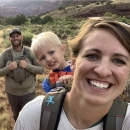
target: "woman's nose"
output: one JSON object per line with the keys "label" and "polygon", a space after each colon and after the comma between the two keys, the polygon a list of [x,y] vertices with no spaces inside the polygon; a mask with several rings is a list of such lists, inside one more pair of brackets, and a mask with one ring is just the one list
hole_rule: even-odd
{"label": "woman's nose", "polygon": [[112,70],[111,65],[109,61],[101,61],[101,62],[97,64],[97,65],[94,69],[95,74],[96,73],[101,77],[106,77],[112,75]]}

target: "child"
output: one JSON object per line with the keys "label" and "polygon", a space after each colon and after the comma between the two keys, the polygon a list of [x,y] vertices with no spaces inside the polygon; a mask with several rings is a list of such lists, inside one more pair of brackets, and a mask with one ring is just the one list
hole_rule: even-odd
{"label": "child", "polygon": [[60,85],[59,83],[63,84],[67,84],[71,83],[73,73],[70,67],[70,64],[66,61],[64,57],[65,51],[65,46],[63,45],[62,44],[57,35],[52,32],[48,31],[48,32],[41,33],[32,39],[32,42],[31,49],[35,56],[36,56],[38,63],[42,65],[47,69],[51,70],[49,74],[44,80],[42,84],[42,87],[46,93],[51,91],[53,87],[54,88],[59,87]]}

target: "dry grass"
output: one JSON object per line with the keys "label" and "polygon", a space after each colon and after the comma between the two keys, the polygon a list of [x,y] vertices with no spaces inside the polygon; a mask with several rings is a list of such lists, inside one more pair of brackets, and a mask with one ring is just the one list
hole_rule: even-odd
{"label": "dry grass", "polygon": [[14,121],[12,117],[12,114],[9,103],[8,102],[7,96],[5,92],[5,81],[3,77],[1,78],[0,79],[0,103],[1,101],[0,108],[0,126],[1,130],[12,130],[14,125]]}
{"label": "dry grass", "polygon": [[0,33],[0,43],[2,43],[4,39],[3,38],[3,30],[1,30]]}
{"label": "dry grass", "polygon": [[[0,130],[12,130],[14,126],[14,122],[15,123],[12,116],[12,112],[10,106],[8,102],[7,96],[5,90],[5,82],[4,78],[0,78],[0,103],[1,101],[0,106]],[[37,75],[36,80],[37,78],[36,83],[36,92],[37,96],[40,95],[44,95],[45,93],[42,88],[41,85],[42,82],[45,76],[46,75]]]}

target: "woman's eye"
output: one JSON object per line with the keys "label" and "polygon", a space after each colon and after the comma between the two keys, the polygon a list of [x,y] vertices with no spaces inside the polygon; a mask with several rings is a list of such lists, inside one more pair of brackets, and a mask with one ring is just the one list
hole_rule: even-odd
{"label": "woman's eye", "polygon": [[125,65],[126,64],[123,60],[117,59],[113,60],[114,63],[118,65]]}
{"label": "woman's eye", "polygon": [[90,60],[97,60],[98,58],[99,57],[95,54],[90,54],[86,55],[87,59]]}
{"label": "woman's eye", "polygon": [[48,53],[51,55],[54,54],[54,51],[52,51]]}

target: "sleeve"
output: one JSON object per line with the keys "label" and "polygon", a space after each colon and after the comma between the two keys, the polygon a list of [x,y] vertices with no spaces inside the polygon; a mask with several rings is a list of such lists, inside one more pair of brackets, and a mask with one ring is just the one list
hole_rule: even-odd
{"label": "sleeve", "polygon": [[26,104],[23,108],[19,114],[18,118],[14,126],[14,130],[39,130],[40,125],[41,111],[42,104],[44,97],[45,96],[38,96],[38,97]]}
{"label": "sleeve", "polygon": [[42,87],[46,93],[50,92],[52,88],[50,86],[48,83],[47,78],[45,78],[42,83]]}
{"label": "sleeve", "polygon": [[26,69],[27,70],[32,73],[35,74],[43,74],[44,70],[44,67],[38,63],[36,58],[32,52],[30,52],[30,56],[31,54],[33,64],[29,64],[29,62]]}
{"label": "sleeve", "polygon": [[5,53],[3,51],[0,55],[0,76],[6,76],[10,71],[7,64],[7,67],[4,62],[5,62],[4,57]]}
{"label": "sleeve", "polygon": [[125,118],[123,123],[122,130],[129,130],[130,128],[130,104],[128,102],[128,106]]}

